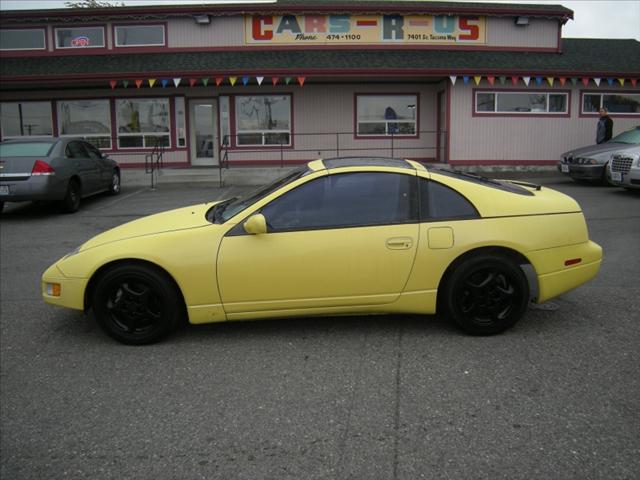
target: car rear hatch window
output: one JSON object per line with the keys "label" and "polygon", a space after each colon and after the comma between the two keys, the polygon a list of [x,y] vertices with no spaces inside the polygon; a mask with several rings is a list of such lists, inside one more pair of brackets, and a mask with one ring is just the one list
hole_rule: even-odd
{"label": "car rear hatch window", "polygon": [[47,157],[55,142],[21,142],[19,143],[4,143],[0,144],[0,157]]}
{"label": "car rear hatch window", "polygon": [[449,170],[437,168],[430,168],[429,170],[439,174],[451,177],[492,188],[520,195],[532,196],[535,194],[529,189],[540,190],[541,186],[525,182],[512,181],[491,179],[486,177],[470,173],[453,170]]}

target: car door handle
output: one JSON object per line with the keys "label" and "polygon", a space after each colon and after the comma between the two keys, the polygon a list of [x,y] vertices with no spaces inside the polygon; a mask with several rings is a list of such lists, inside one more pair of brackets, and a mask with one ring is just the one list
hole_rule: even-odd
{"label": "car door handle", "polygon": [[404,249],[408,249],[412,247],[413,243],[413,239],[410,237],[395,237],[387,240],[386,243],[387,248],[397,250]]}

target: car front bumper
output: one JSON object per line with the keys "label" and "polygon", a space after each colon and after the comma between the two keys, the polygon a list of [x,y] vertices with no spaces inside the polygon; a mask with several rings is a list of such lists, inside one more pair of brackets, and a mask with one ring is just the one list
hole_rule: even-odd
{"label": "car front bumper", "polygon": [[24,180],[19,180],[6,176],[0,176],[0,201],[16,202],[27,201],[53,201],[62,200],[66,194],[66,182],[55,175],[32,175]]}
{"label": "car front bumper", "polygon": [[66,277],[54,263],[42,275],[41,285],[42,295],[45,302],[50,304],[73,309],[81,310],[85,310],[85,291],[88,283],[88,279]]}
{"label": "car front bumper", "polygon": [[[635,168],[631,168],[627,173],[611,172],[611,182],[616,185],[627,188],[636,189],[640,189],[640,166]],[[617,179],[616,173],[620,173],[620,180]]]}
{"label": "car front bumper", "polygon": [[597,181],[602,179],[605,169],[604,165],[569,164],[560,161],[557,165],[558,171],[573,178],[582,180]]}

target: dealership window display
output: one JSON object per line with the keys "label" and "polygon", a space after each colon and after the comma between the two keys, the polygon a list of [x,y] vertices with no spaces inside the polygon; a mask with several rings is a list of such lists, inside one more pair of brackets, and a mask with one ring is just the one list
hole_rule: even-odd
{"label": "dealership window display", "polygon": [[287,95],[254,95],[252,96],[235,96],[236,130],[237,146],[270,145],[291,145],[291,97]]}
{"label": "dealership window display", "polygon": [[356,99],[357,107],[357,136],[387,136],[391,135],[406,136],[417,136],[418,101],[416,95],[357,95]]}
{"label": "dealership window display", "polygon": [[475,111],[478,113],[504,113],[517,114],[521,113],[532,114],[566,114],[568,111],[568,93],[544,92],[493,92],[483,91],[481,92],[476,92]]}
{"label": "dealership window display", "polygon": [[33,136],[53,136],[51,102],[17,102],[15,103],[4,103],[0,104],[0,123],[2,135],[2,139],[15,138]]}
{"label": "dealership window display", "polygon": [[43,50],[46,48],[45,35],[45,30],[41,28],[39,29],[0,29],[0,50],[6,51],[17,50]]}
{"label": "dealership window display", "polygon": [[115,26],[115,47],[121,47],[148,46],[165,46],[165,30],[163,25],[128,25],[124,26]]}
{"label": "dealership window display", "polygon": [[108,100],[66,100],[57,103],[58,123],[59,136],[69,136],[80,137],[95,145],[96,147],[104,149],[111,149],[112,145],[111,138],[111,118],[109,104]]}
{"label": "dealership window display", "polygon": [[623,114],[640,115],[640,93],[624,93],[585,93],[583,96],[582,109],[582,113],[592,113],[597,114],[600,108],[605,108],[608,112],[618,114]]}
{"label": "dealership window display", "polygon": [[153,99],[122,99],[116,100],[116,107],[118,138],[118,147],[123,149],[132,148],[153,148],[157,145],[170,147],[170,129],[169,98],[155,98]]}

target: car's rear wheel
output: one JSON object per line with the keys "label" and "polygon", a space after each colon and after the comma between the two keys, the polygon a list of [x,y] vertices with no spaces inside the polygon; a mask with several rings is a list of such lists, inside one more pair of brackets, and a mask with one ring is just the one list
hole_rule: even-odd
{"label": "car's rear wheel", "polygon": [[135,264],[125,264],[114,267],[102,275],[96,284],[93,294],[93,309],[98,325],[109,335],[124,344],[139,345],[157,342],[173,331],[177,325],[182,311],[180,299],[176,286],[164,272],[150,266]]}
{"label": "car's rear wheel", "polygon": [[120,193],[121,189],[121,176],[119,171],[118,170],[114,170],[111,177],[111,181],[108,192],[111,195],[117,195]]}
{"label": "car's rear wheel", "polygon": [[448,277],[444,289],[444,305],[449,315],[465,332],[475,335],[488,335],[500,333],[514,325],[525,313],[529,300],[529,286],[525,274],[518,264],[507,258],[498,254],[482,254],[468,258],[455,268]]}
{"label": "car's rear wheel", "polygon": [[62,208],[64,212],[68,213],[72,213],[77,212],[80,206],[81,196],[81,189],[80,185],[78,181],[72,178],[69,182],[65,196],[62,202]]}

